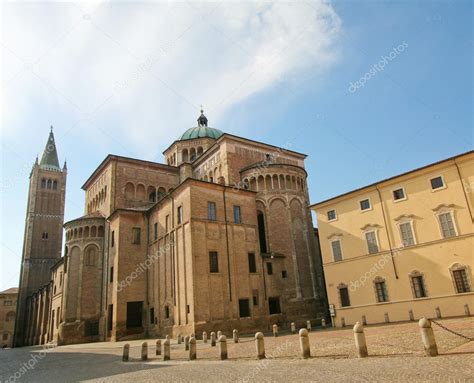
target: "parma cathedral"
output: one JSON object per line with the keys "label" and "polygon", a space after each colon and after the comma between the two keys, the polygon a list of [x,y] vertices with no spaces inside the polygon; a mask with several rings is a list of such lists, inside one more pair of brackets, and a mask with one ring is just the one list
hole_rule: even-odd
{"label": "parma cathedral", "polygon": [[60,167],[53,131],[49,136],[42,158],[34,163],[30,177],[14,344],[18,346],[53,342],[63,344],[171,336],[220,330],[228,334],[235,328],[243,332],[267,331],[275,322],[284,328],[294,321],[300,326],[308,320],[316,324],[326,315],[327,305],[319,243],[308,206],[307,174],[304,163],[306,154],[226,133],[208,126],[208,121],[202,111],[196,126],[187,130],[164,151],[164,164],[109,154],[84,183],[85,203],[84,215],[64,223],[64,211],[67,167]]}

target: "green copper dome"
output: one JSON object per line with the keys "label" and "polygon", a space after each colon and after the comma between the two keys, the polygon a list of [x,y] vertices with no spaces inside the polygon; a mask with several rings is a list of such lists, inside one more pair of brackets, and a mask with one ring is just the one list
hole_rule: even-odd
{"label": "green copper dome", "polygon": [[180,140],[185,140],[201,138],[207,137],[209,138],[218,139],[223,133],[223,132],[217,129],[208,127],[206,126],[200,126],[198,127],[194,127],[187,130],[177,139]]}
{"label": "green copper dome", "polygon": [[199,126],[188,129],[177,139],[180,140],[187,140],[201,138],[210,138],[217,139],[224,133],[218,129],[212,128],[207,126],[208,122],[207,117],[203,114],[203,110],[201,108],[201,114],[197,120]]}

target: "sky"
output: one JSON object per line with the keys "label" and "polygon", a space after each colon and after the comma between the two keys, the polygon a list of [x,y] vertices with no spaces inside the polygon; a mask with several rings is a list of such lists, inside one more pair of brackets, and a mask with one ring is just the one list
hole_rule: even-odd
{"label": "sky", "polygon": [[43,151],[52,124],[61,164],[67,159],[68,172],[65,221],[81,216],[84,211],[83,183],[108,153],[163,162],[162,151],[187,129],[195,125],[202,104],[210,126],[226,132],[305,153],[311,203],[317,202],[368,184],[473,149],[473,3],[469,1],[346,1],[324,2],[308,0],[291,2],[226,1],[214,2],[181,1],[27,2],[1,2],[1,157],[0,290],[18,285],[29,175],[35,157]]}

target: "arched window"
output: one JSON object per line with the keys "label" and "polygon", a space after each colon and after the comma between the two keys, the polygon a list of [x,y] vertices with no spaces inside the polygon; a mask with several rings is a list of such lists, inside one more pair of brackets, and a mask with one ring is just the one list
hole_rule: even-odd
{"label": "arched window", "polygon": [[162,198],[166,193],[166,189],[162,187],[159,187],[158,190],[158,196],[157,194],[158,199]]}
{"label": "arched window", "polygon": [[96,264],[96,250],[95,246],[91,246],[87,248],[85,252],[85,265],[88,266],[95,266]]}
{"label": "arched window", "polygon": [[145,199],[145,186],[142,184],[138,184],[136,188],[136,199],[141,200],[139,201],[144,201]]}
{"label": "arched window", "polygon": [[85,238],[89,237],[90,233],[88,232],[90,231],[89,226],[86,226],[84,229],[84,236]]}
{"label": "arched window", "polygon": [[218,183],[222,185],[225,185],[225,178],[221,176],[221,177],[218,178]]}
{"label": "arched window", "polygon": [[183,149],[182,154],[182,160],[183,162],[187,162],[189,159],[188,151],[187,149]]}
{"label": "arched window", "polygon": [[191,148],[190,151],[190,160],[193,161],[196,159],[196,152],[195,148]]}
{"label": "arched window", "polygon": [[13,311],[11,311],[6,314],[6,317],[5,321],[10,322],[16,321],[15,320],[15,312]]}
{"label": "arched window", "polygon": [[197,156],[199,156],[203,154],[203,149],[202,147],[198,147],[197,150]]}
{"label": "arched window", "polygon": [[58,181],[54,180],[52,186],[53,190],[57,190],[57,182]]}
{"label": "arched window", "polygon": [[149,186],[147,191],[148,195],[148,201],[151,202],[156,202],[156,191],[155,187],[151,186]]}
{"label": "arched window", "polygon": [[104,237],[104,228],[103,226],[99,226],[98,229],[98,237]]}
{"label": "arched window", "polygon": [[257,211],[258,225],[258,231],[259,237],[260,249],[261,253],[267,253],[267,245],[266,236],[265,219],[264,214],[261,210]]}
{"label": "arched window", "polygon": [[134,199],[135,197],[135,188],[133,183],[129,182],[125,185],[125,198],[128,199]]}
{"label": "arched window", "polygon": [[427,293],[423,274],[418,271],[414,270],[416,271],[412,271],[409,275],[410,284],[412,289],[412,291],[414,298],[420,298],[427,297]]}
{"label": "arched window", "polygon": [[91,237],[96,237],[97,233],[97,231],[96,226],[92,226],[91,229]]}
{"label": "arched window", "polygon": [[42,179],[41,182],[41,188],[44,188],[42,189],[46,188],[46,179]]}
{"label": "arched window", "polygon": [[47,181],[47,189],[52,189],[52,181],[53,180],[49,179]]}

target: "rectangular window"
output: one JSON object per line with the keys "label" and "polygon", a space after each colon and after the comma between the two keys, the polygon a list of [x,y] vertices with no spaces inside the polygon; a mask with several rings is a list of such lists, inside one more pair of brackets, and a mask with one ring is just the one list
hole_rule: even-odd
{"label": "rectangular window", "polygon": [[405,192],[403,188],[400,188],[393,191],[393,199],[396,201],[405,199]]}
{"label": "rectangular window", "polygon": [[467,278],[467,274],[465,269],[460,269],[462,270],[457,270],[453,271],[454,280],[456,288],[456,293],[461,293],[470,292],[470,288],[469,283]]}
{"label": "rectangular window", "polygon": [[113,230],[111,233],[111,247],[114,247],[115,243],[115,233]]}
{"label": "rectangular window", "polygon": [[216,203],[214,202],[208,202],[208,219],[211,220],[215,221],[216,219]]}
{"label": "rectangular window", "polygon": [[379,250],[375,232],[371,231],[373,232],[369,232],[365,233],[368,249],[369,254],[373,254],[378,252]]}
{"label": "rectangular window", "polygon": [[210,270],[211,273],[217,273],[219,272],[218,261],[218,253],[216,252],[209,252],[209,256]]}
{"label": "rectangular window", "polygon": [[110,274],[109,279],[111,284],[112,283],[114,278],[114,269],[112,266],[110,269]]}
{"label": "rectangular window", "polygon": [[432,190],[434,190],[439,189],[444,187],[444,182],[442,177],[440,176],[433,178],[430,181]]}
{"label": "rectangular window", "polygon": [[335,210],[331,210],[327,212],[327,215],[328,221],[332,221],[336,219],[336,212]]}
{"label": "rectangular window", "polygon": [[42,235],[42,239],[47,240],[48,238],[48,232],[43,232]]}
{"label": "rectangular window", "polygon": [[282,278],[287,278],[287,270],[284,270],[280,273],[282,273]]}
{"label": "rectangular window", "polygon": [[150,324],[154,324],[154,308],[152,308],[154,307],[150,308]]}
{"label": "rectangular window", "polygon": [[346,307],[350,306],[349,292],[347,287],[341,287],[340,289],[339,287],[339,292],[341,301],[341,305],[342,307]]}
{"label": "rectangular window", "polygon": [[281,314],[280,299],[279,297],[271,297],[268,299],[269,303],[269,311],[270,315],[275,314]]}
{"label": "rectangular window", "polygon": [[234,223],[240,224],[241,222],[241,210],[240,206],[235,206],[233,207],[234,217]]}
{"label": "rectangular window", "polygon": [[182,206],[179,206],[177,209],[177,224],[181,224],[183,220],[183,211]]}
{"label": "rectangular window", "polygon": [[412,226],[410,222],[406,222],[399,225],[402,240],[403,246],[411,246],[415,244],[412,228]]}
{"label": "rectangular window", "polygon": [[273,273],[273,269],[272,264],[271,262],[267,262],[266,265],[267,269],[267,273],[268,275],[272,275]]}
{"label": "rectangular window", "polygon": [[154,240],[157,240],[158,238],[158,223],[154,223],[153,236]]}
{"label": "rectangular window", "polygon": [[190,311],[190,305],[187,305],[187,312],[189,315]]}
{"label": "rectangular window", "polygon": [[257,272],[256,263],[255,253],[248,253],[248,259],[249,273],[255,273]]}
{"label": "rectangular window", "polygon": [[360,208],[362,211],[369,210],[371,207],[370,201],[369,199],[365,199],[360,201]]}
{"label": "rectangular window", "polygon": [[107,319],[107,331],[111,331],[112,330],[113,322],[113,304],[109,304],[108,306]]}
{"label": "rectangular window", "polygon": [[253,304],[254,306],[258,306],[259,298],[258,300],[259,293],[258,295],[258,290],[253,290]]}
{"label": "rectangular window", "polygon": [[412,277],[412,281],[414,292],[415,297],[418,298],[422,298],[427,296],[425,291],[423,277],[421,276],[414,276],[416,277]]}
{"label": "rectangular window", "polygon": [[250,317],[250,310],[249,299],[239,299],[239,315],[241,318],[246,317]]}
{"label": "rectangular window", "polygon": [[449,213],[445,213],[438,215],[441,227],[443,238],[449,238],[455,236],[456,236],[456,232],[454,226],[451,213],[447,212]]}
{"label": "rectangular window", "polygon": [[169,231],[169,227],[170,229],[169,225],[170,217],[169,215],[166,215],[165,220],[165,232],[168,233]]}
{"label": "rectangular window", "polygon": [[375,285],[377,297],[377,302],[387,302],[388,300],[387,292],[386,289],[386,285],[384,281],[380,281],[382,282],[376,282]]}
{"label": "rectangular window", "polygon": [[4,306],[12,306],[12,301],[10,300],[5,300],[4,302]]}
{"label": "rectangular window", "polygon": [[335,262],[340,261],[342,261],[343,257],[342,256],[341,241],[339,240],[335,240],[331,242],[332,251],[333,255],[333,258]]}
{"label": "rectangular window", "polygon": [[132,236],[133,234],[132,244],[140,244],[141,234],[141,229],[139,228],[132,228]]}
{"label": "rectangular window", "polygon": [[170,315],[170,311],[169,306],[165,306],[165,318],[168,319],[169,319]]}

